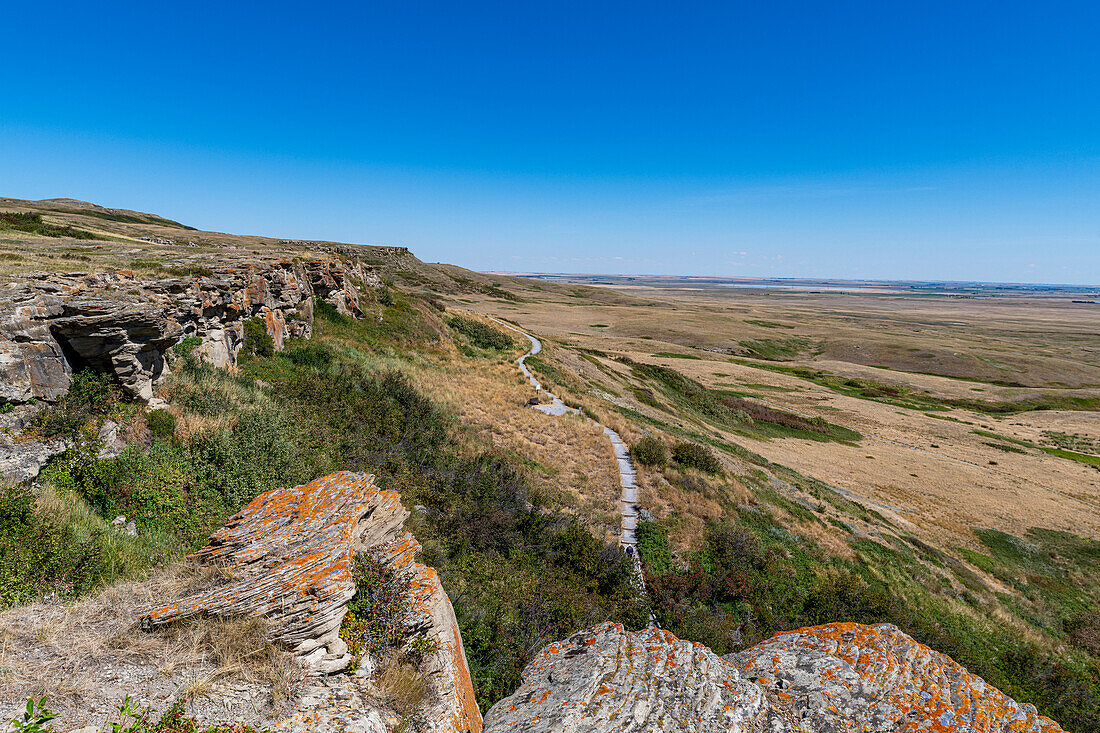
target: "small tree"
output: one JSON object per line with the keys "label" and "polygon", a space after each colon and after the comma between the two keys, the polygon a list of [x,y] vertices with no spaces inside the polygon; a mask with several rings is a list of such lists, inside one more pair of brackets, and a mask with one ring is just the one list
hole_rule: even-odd
{"label": "small tree", "polygon": [[266,324],[262,318],[254,317],[244,322],[244,342],[239,353],[241,357],[255,356],[262,357],[269,357],[274,355],[274,339],[267,331]]}

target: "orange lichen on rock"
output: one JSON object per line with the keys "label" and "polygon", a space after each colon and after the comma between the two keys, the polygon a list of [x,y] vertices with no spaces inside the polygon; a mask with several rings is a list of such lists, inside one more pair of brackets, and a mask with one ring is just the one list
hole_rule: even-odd
{"label": "orange lichen on rock", "polygon": [[1018,703],[950,658],[919,643],[889,623],[871,626],[849,623],[836,623],[783,633],[740,654],[725,657],[762,685],[777,706],[815,731],[917,731],[932,733],[1064,733],[1059,724],[1038,714],[1033,705]]}
{"label": "orange lichen on rock", "polygon": [[603,624],[544,648],[524,671],[522,685],[513,695],[498,703],[486,714],[485,733],[621,733],[733,731],[751,733],[1064,733],[1056,723],[1038,714],[1032,705],[1017,703],[950,659],[915,641],[891,625],[866,626],[838,623],[781,634],[740,654],[717,658],[704,647],[684,642],[664,631],[627,632],[618,624]]}
{"label": "orange lichen on rock", "polygon": [[411,579],[405,624],[408,634],[423,634],[436,641],[436,651],[423,662],[436,693],[422,716],[433,723],[432,730],[479,733],[483,725],[454,612],[434,570],[414,561],[421,545],[402,528],[408,515],[395,492],[378,490],[371,475],[339,472],[301,486],[279,489],[258,496],[212,536],[208,545],[188,558],[198,564],[223,566],[231,573],[231,581],[176,604],[151,610],[141,618],[144,629],[199,615],[228,616],[263,616],[269,621],[272,639],[288,646],[314,671],[329,673],[344,669],[351,660],[346,643],[339,638],[340,625],[356,589],[352,571],[355,554],[365,551]]}

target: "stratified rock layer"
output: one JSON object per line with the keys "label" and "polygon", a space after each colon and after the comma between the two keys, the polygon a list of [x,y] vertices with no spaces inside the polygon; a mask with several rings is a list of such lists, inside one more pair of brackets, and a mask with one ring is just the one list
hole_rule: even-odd
{"label": "stratified rock layer", "polygon": [[497,703],[485,716],[486,731],[578,733],[584,731],[716,733],[723,730],[735,733],[766,730],[767,711],[763,689],[742,677],[738,670],[702,645],[681,641],[664,630],[627,631],[619,624],[605,623],[544,648],[524,670],[522,686],[511,696]]}
{"label": "stratified rock layer", "polygon": [[663,631],[626,632],[617,624],[604,624],[544,648],[524,672],[522,685],[513,695],[497,703],[485,716],[485,733],[680,731],[765,731],[773,733],[1063,733],[1062,728],[1027,704],[1017,703],[946,656],[927,648],[889,624],[873,626],[837,623],[781,634],[740,654],[719,658],[702,646],[686,643]]}
{"label": "stratified rock layer", "polygon": [[361,315],[358,283],[373,288],[382,282],[371,266],[332,257],[308,261],[256,262],[215,269],[210,274],[143,281],[127,270],[91,273],[33,273],[0,294],[0,400],[20,403],[33,399],[53,400],[67,392],[72,372],[88,366],[113,375],[132,397],[146,401],[153,398],[154,387],[165,374],[165,355],[168,349],[188,336],[199,339],[198,354],[218,367],[233,364],[244,339],[244,322],[251,317],[261,318],[278,351],[287,337],[309,337],[312,331],[314,295],[322,298],[344,315]]}
{"label": "stratified rock layer", "polygon": [[919,643],[890,624],[870,626],[839,622],[781,634],[742,653],[725,657],[764,687],[772,704],[788,718],[801,721],[809,729],[823,733],[896,731],[938,733],[1062,733],[1061,726],[1038,714],[1033,705],[1018,703],[947,656]]}
{"label": "stratified rock layer", "polygon": [[[355,591],[352,569],[355,554],[366,551],[412,579],[411,596],[405,626],[412,633],[423,633],[437,641],[437,651],[423,662],[435,692],[422,716],[431,731],[480,732],[481,717],[475,701],[468,667],[454,612],[435,571],[414,561],[421,546],[401,528],[408,515],[395,492],[377,490],[370,475],[340,472],[297,487],[280,489],[262,494],[229,520],[192,559],[198,563],[225,566],[234,577],[231,582],[177,604],[148,611],[141,620],[146,629],[198,615],[267,617],[273,638],[289,647],[315,671],[329,673],[344,669],[352,659],[338,630]],[[293,730],[326,729],[299,723]],[[352,711],[349,715],[362,717],[371,711]]]}

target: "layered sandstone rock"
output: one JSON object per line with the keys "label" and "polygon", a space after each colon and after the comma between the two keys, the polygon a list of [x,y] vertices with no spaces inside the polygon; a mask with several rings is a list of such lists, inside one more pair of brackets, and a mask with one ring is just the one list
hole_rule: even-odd
{"label": "layered sandstone rock", "polygon": [[605,623],[544,648],[524,671],[522,686],[511,696],[495,704],[485,716],[485,731],[578,733],[584,731],[717,733],[728,731],[732,733],[767,730],[768,712],[764,692],[759,686],[743,678],[738,669],[703,646],[679,640],[668,632],[654,629],[628,633],[620,624]]}
{"label": "layered sandstone rock", "polygon": [[889,624],[870,626],[839,622],[781,634],[746,651],[726,658],[756,680],[766,691],[773,707],[790,720],[797,720],[807,729],[824,733],[859,731],[904,731],[940,733],[1063,733],[1060,725],[1038,714],[1033,705],[1018,703],[947,656],[930,649]]}
{"label": "layered sandstone rock", "polygon": [[781,634],[740,654],[719,658],[708,650],[659,631],[626,632],[616,624],[605,624],[546,647],[525,670],[522,685],[512,696],[497,703],[485,716],[486,733],[677,731],[767,731],[771,733],[1011,733],[1064,733],[1056,723],[1037,714],[1034,706],[1018,703],[942,654],[933,651],[888,624],[870,626],[842,622]]}
{"label": "layered sandstone rock", "polygon": [[256,262],[216,269],[209,275],[140,281],[129,271],[92,273],[34,273],[0,293],[0,400],[21,403],[34,398],[52,401],[67,391],[72,371],[87,367],[115,375],[125,390],[135,399],[150,400],[157,382],[165,375],[165,353],[187,336],[200,339],[198,353],[214,365],[232,365],[244,339],[244,321],[254,317],[262,318],[278,350],[288,337],[310,337],[313,328],[312,296],[320,296],[346,316],[361,313],[357,283],[374,288],[382,282],[370,266],[338,259],[321,259],[312,261]]}
{"label": "layered sandstone rock", "polygon": [[[423,662],[434,689],[422,716],[431,731],[480,732],[481,717],[474,698],[471,679],[454,612],[435,572],[414,560],[421,546],[401,528],[408,515],[395,492],[377,490],[370,475],[339,472],[299,487],[280,489],[260,495],[213,535],[208,545],[191,557],[196,563],[221,565],[231,572],[233,581],[175,605],[151,610],[141,618],[144,629],[199,615],[228,616],[263,616],[269,621],[272,637],[295,652],[314,672],[331,673],[344,669],[352,659],[339,635],[339,628],[355,589],[352,570],[355,553],[368,552],[413,580],[405,624],[410,633],[423,633],[436,641],[437,651]],[[378,714],[368,707],[348,710],[330,709],[323,715],[309,710],[286,730],[352,729]],[[358,682],[349,680],[345,697],[355,692]],[[322,685],[318,696],[332,694],[333,685]]]}

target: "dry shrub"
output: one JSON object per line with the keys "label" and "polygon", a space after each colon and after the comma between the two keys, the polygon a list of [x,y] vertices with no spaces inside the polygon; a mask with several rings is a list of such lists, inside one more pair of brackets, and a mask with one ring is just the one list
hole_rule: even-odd
{"label": "dry shrub", "polygon": [[381,700],[405,718],[412,715],[421,709],[428,691],[428,679],[420,670],[401,654],[390,654],[383,659],[381,669],[375,681]]}

